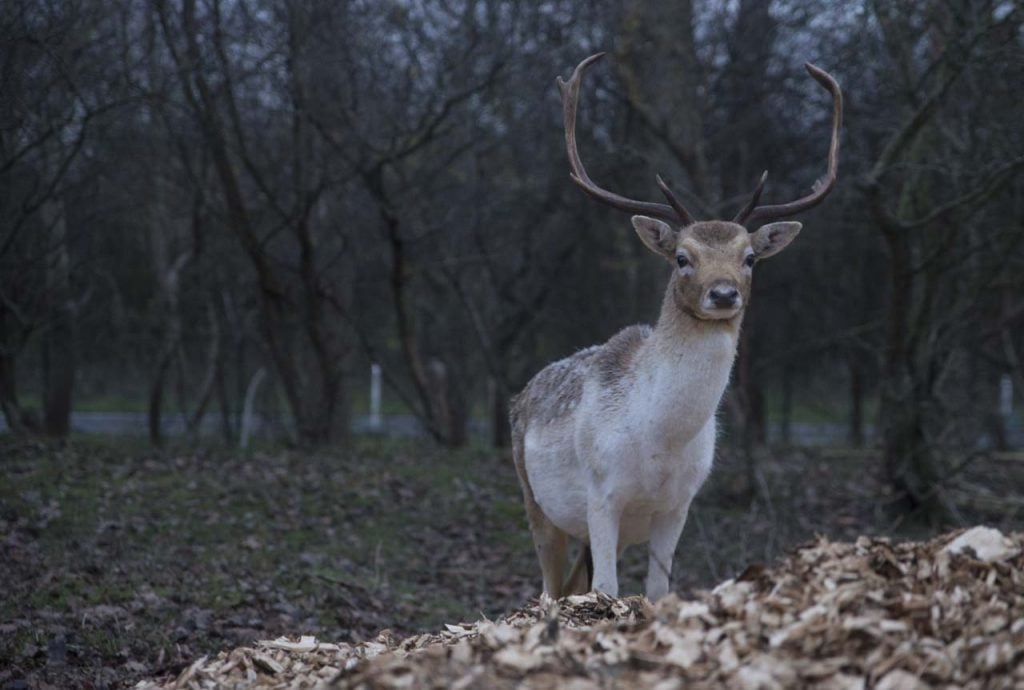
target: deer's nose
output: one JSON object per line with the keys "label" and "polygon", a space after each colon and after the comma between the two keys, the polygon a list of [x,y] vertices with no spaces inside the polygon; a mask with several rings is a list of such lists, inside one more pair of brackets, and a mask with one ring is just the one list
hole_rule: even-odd
{"label": "deer's nose", "polygon": [[739,293],[737,289],[733,287],[715,287],[710,290],[709,295],[710,299],[716,308],[731,308],[736,306],[739,297]]}

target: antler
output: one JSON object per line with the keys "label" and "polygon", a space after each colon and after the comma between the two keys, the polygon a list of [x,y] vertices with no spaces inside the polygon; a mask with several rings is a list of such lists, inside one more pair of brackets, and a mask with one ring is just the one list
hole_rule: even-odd
{"label": "antler", "polygon": [[679,217],[686,225],[692,224],[695,220],[678,199],[660,175],[656,175],[656,182],[668,201]]}
{"label": "antler", "polygon": [[768,174],[766,169],[762,174],[758,183],[750,199],[732,221],[739,224],[744,224],[756,206],[759,200],[764,188]]}
{"label": "antler", "polygon": [[814,184],[812,193],[790,203],[776,205],[756,206],[762,190],[767,173],[763,174],[751,200],[737,216],[735,222],[747,225],[762,224],[768,221],[792,215],[811,208],[822,202],[834,187],[837,177],[840,127],[842,122],[843,104],[841,89],[836,81],[831,75],[810,63],[805,63],[806,69],[816,81],[831,92],[833,100],[833,115],[831,139],[828,156],[828,167],[825,175]]}
{"label": "antler", "polygon": [[621,210],[655,217],[675,223],[691,224],[695,221],[659,177],[657,182],[672,205],[630,199],[599,187],[588,175],[583,165],[578,152],[575,133],[577,108],[581,81],[584,72],[589,65],[603,57],[606,53],[598,53],[583,60],[575,69],[568,82],[559,77],[557,81],[563,100],[564,122],[566,144],[571,170],[570,177],[582,190],[592,197]]}

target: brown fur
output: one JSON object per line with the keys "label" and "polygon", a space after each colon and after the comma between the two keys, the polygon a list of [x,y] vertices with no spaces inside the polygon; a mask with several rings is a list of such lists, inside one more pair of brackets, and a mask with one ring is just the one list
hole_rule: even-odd
{"label": "brown fur", "polygon": [[678,276],[674,274],[670,280],[664,295],[658,325],[653,334],[652,346],[663,352],[670,352],[679,341],[695,336],[700,332],[728,331],[738,333],[743,316],[743,311],[730,319],[709,320],[700,318],[687,309],[680,306],[682,288],[678,284]]}
{"label": "brown fur", "polygon": [[531,379],[522,392],[511,400],[511,422],[513,431],[529,418],[542,423],[550,423],[569,414],[582,397],[584,383],[591,371],[595,372],[602,385],[611,388],[628,372],[635,353],[653,330],[648,325],[634,325],[623,329],[602,345],[588,348],[549,365]]}
{"label": "brown fur", "polygon": [[744,236],[748,233],[741,225],[724,221],[705,221],[693,224],[689,229],[690,234],[701,243],[709,245],[717,245],[730,244],[740,236]]}
{"label": "brown fur", "polygon": [[671,260],[675,260],[675,252],[684,250],[690,258],[695,271],[689,276],[680,276],[675,270],[669,286],[673,291],[676,309],[700,318],[699,306],[706,291],[718,285],[730,285],[738,290],[745,305],[750,297],[751,272],[744,269],[743,262],[749,246],[749,238],[746,230],[737,224],[719,221],[697,223],[679,232],[676,250],[672,252]]}
{"label": "brown fur", "polygon": [[646,341],[652,331],[650,326],[637,324],[624,328],[599,348],[592,361],[600,382],[606,387],[612,387],[617,386],[630,370],[636,354],[641,345]]}
{"label": "brown fur", "polygon": [[584,370],[588,361],[597,353],[598,347],[591,347],[549,365],[533,377],[521,393],[513,398],[510,405],[513,431],[528,418],[544,423],[549,423],[565,415],[571,405],[579,401],[582,394],[584,378]]}

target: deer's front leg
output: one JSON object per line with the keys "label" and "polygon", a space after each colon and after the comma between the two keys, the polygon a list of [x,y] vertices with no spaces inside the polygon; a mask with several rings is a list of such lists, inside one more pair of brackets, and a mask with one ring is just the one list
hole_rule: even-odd
{"label": "deer's front leg", "polygon": [[593,562],[593,590],[607,594],[614,597],[618,597],[617,564],[619,529],[621,509],[608,495],[597,495],[592,490],[588,504],[588,513],[587,517],[589,538]]}
{"label": "deer's front leg", "polygon": [[649,562],[646,583],[646,594],[649,600],[656,601],[668,594],[670,576],[674,554],[686,520],[688,510],[688,506],[680,510],[655,514],[652,519],[651,532],[649,544]]}

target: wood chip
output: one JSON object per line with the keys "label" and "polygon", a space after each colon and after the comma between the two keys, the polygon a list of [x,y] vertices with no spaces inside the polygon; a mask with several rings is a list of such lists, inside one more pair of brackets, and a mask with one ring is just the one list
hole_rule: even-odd
{"label": "wood chip", "polygon": [[983,526],[943,536],[926,543],[892,543],[886,539],[862,537],[852,544],[817,539],[773,567],[757,566],[687,601],[671,595],[654,605],[639,596],[615,599],[599,594],[576,595],[556,602],[544,599],[495,621],[449,624],[442,631],[398,639],[386,630],[373,640],[354,645],[322,643],[309,636],[273,640],[199,659],[173,680],[139,682],[135,690],[160,690],[214,687],[292,689],[321,687],[342,688],[594,688],[607,686],[675,688],[695,687],[860,689],[870,687],[898,690],[922,687],[1024,687],[1024,534],[1006,534]]}

